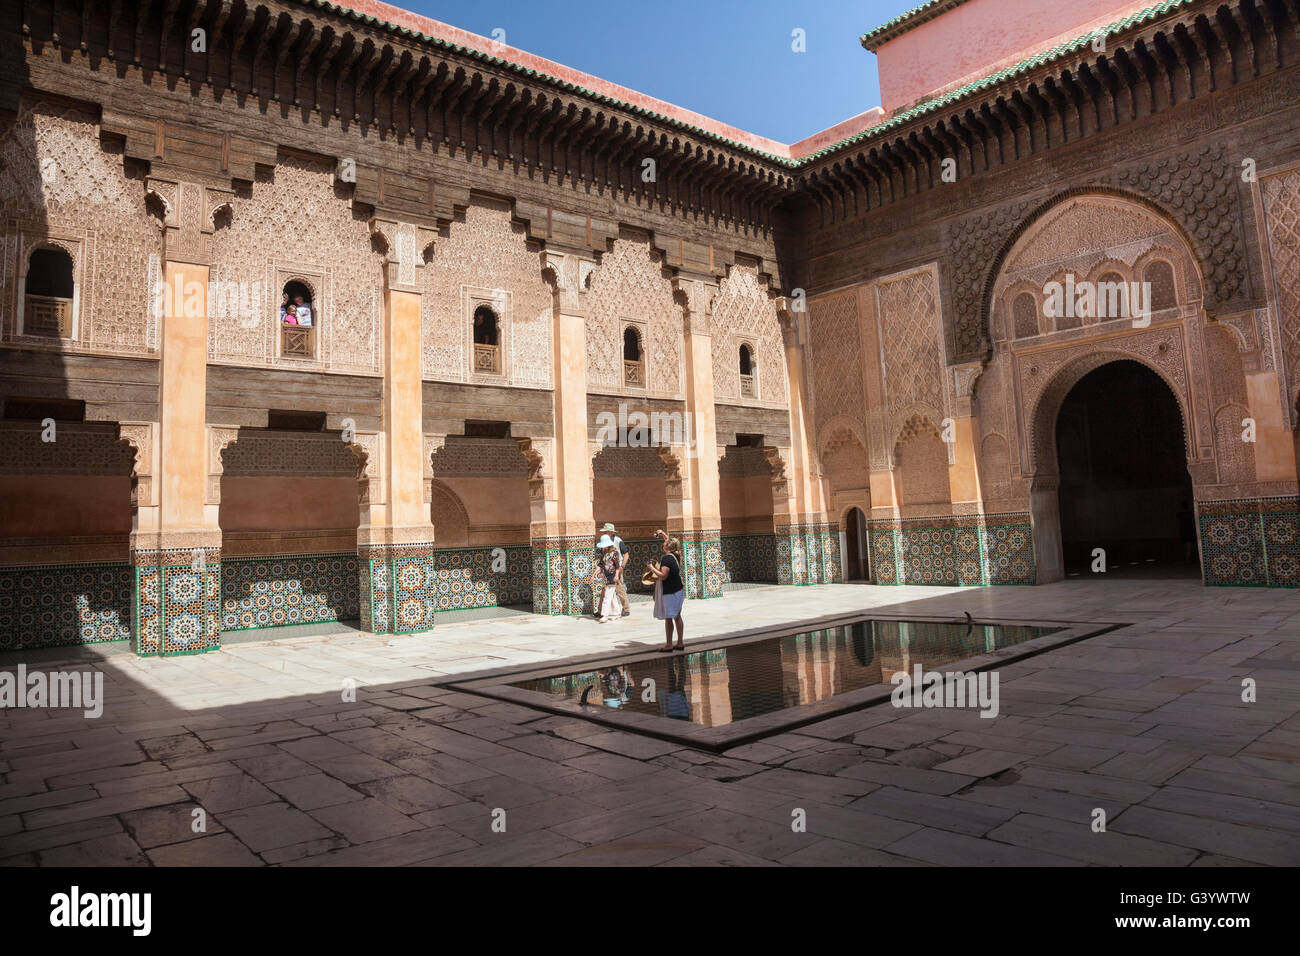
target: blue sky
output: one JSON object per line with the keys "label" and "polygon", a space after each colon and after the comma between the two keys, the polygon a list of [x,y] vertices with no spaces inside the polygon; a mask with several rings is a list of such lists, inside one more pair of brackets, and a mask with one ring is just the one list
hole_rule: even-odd
{"label": "blue sky", "polygon": [[[919,0],[717,0],[603,0],[550,0],[546,3],[515,0],[387,0],[399,6],[490,38],[495,28],[505,29],[505,43],[782,142],[791,143],[879,104],[875,56],[861,48],[859,35],[916,5]],[[791,32],[797,28],[805,30],[807,51],[792,53]]]}

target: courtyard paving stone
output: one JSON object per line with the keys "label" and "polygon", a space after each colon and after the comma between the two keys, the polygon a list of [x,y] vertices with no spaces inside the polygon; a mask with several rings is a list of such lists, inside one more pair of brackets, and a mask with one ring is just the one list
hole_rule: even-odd
{"label": "courtyard paving stone", "polygon": [[[245,642],[191,658],[157,659],[71,647],[51,652],[48,665],[101,671],[105,679],[105,715],[95,722],[55,710],[0,711],[0,862],[11,865],[834,865],[1296,865],[1300,858],[1300,594],[1274,589],[1203,589],[1196,581],[1113,581],[983,589],[850,586],[752,589],[687,604],[690,639],[876,607],[891,616],[958,617],[964,611],[992,619],[1123,622],[1118,630],[1000,668],[1000,713],[989,720],[974,710],[894,709],[888,704],[835,716],[716,753],[436,685],[507,666],[552,666],[576,657],[651,650],[663,636],[643,605],[614,629],[587,620],[530,616],[461,622],[424,635],[393,637],[354,632]],[[1245,676],[1259,682],[1257,705],[1240,701]],[[207,811],[207,833],[190,829],[195,808]],[[1107,833],[1091,832],[1091,814],[1106,810]],[[507,811],[505,833],[490,826],[497,808]],[[804,811],[806,832],[791,829],[794,810]],[[356,700],[343,700],[343,680],[356,682]]]}

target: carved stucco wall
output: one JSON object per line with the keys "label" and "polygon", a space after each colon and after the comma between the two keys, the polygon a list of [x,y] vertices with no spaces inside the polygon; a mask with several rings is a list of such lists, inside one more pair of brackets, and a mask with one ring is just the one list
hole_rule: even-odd
{"label": "carved stucco wall", "polygon": [[355,478],[358,460],[345,443],[336,436],[324,434],[307,434],[269,430],[242,430],[235,441],[221,450],[222,474],[227,477],[290,476]]}
{"label": "carved stucco wall", "polygon": [[[624,233],[603,257],[593,275],[587,299],[588,313],[586,323],[588,389],[594,391],[650,395],[654,397],[680,399],[682,394],[682,310],[674,301],[671,283],[663,274],[662,266],[650,248],[649,238]],[[630,323],[638,325],[643,335],[643,352],[647,367],[648,389],[625,389],[623,383],[623,330]]]}
{"label": "carved stucco wall", "polygon": [[46,442],[42,440],[43,429],[39,423],[10,421],[0,424],[0,446],[5,449],[0,475],[126,476],[131,474],[134,463],[134,450],[124,441],[118,440],[115,427],[110,425],[75,423],[61,423],[57,425],[56,441]]}
{"label": "carved stucco wall", "polygon": [[[504,205],[476,201],[465,210],[464,220],[452,223],[423,270],[425,283],[422,305],[423,343],[423,373],[426,379],[450,382],[476,382],[537,388],[552,387],[551,325],[552,321],[552,292],[543,279],[539,252],[528,249],[524,227],[512,223],[510,211]],[[488,304],[498,314],[502,367],[500,375],[483,375],[472,370],[472,314],[478,303]]]}
{"label": "carved stucco wall", "polygon": [[876,284],[874,291],[880,353],[878,359],[886,402],[886,426],[888,447],[893,447],[907,422],[916,417],[925,419],[938,428],[949,413],[950,391],[945,385],[945,368],[937,277],[933,266],[886,279]]}
{"label": "carved stucco wall", "polygon": [[[1253,448],[1241,442],[1241,419],[1246,417],[1245,352],[1260,339],[1249,312],[1218,323],[1207,320],[1201,304],[1202,277],[1194,254],[1172,223],[1144,205],[1109,195],[1070,196],[1031,222],[1005,257],[1003,268],[993,283],[993,355],[977,382],[975,394],[980,477],[986,506],[996,509],[1026,507],[1029,498],[1028,475],[1056,473],[1054,430],[1056,414],[1069,391],[1088,372],[1116,359],[1141,361],[1164,379],[1180,404],[1193,481],[1204,490],[1216,485],[1215,497],[1248,494],[1255,475]],[[1153,314],[1149,328],[1134,328],[1132,317],[1082,319],[1075,327],[1055,330],[1041,313],[1043,283],[1060,280],[1067,272],[1094,281],[1104,272],[1118,272],[1125,281],[1143,281],[1145,267],[1160,258],[1172,264],[1176,278],[1177,306]],[[1042,333],[1029,339],[1015,340],[1012,301],[1025,290],[1036,294]]]}
{"label": "carved stucco wall", "polygon": [[1285,369],[1283,376],[1288,385],[1289,406],[1294,409],[1300,386],[1300,168],[1260,180],[1266,221],[1269,252],[1272,266],[1273,294],[1280,329],[1281,347]]}
{"label": "carved stucco wall", "polygon": [[[210,279],[235,293],[214,301],[209,323],[209,358],[216,363],[268,365],[354,373],[381,373],[380,339],[383,313],[383,255],[373,249],[367,223],[355,211],[341,184],[334,183],[331,164],[299,157],[282,157],[274,170],[259,170],[251,189],[234,195],[230,223],[214,230]],[[312,289],[318,344],[317,359],[277,358],[278,312],[284,282],[299,279]]]}
{"label": "carved stucco wall", "polygon": [[[719,402],[787,407],[787,376],[781,327],[775,303],[768,295],[765,280],[761,279],[756,266],[736,263],[721,282],[713,305],[712,342],[715,399]],[[752,343],[758,359],[758,400],[741,399],[738,357],[741,343]]]}
{"label": "carved stucco wall", "polygon": [[[153,316],[150,260],[156,264],[162,247],[159,221],[147,211],[144,183],[126,178],[121,157],[101,144],[99,127],[89,110],[37,101],[23,102],[14,122],[0,133],[0,289],[6,317],[3,337],[12,339],[16,330],[18,279],[26,270],[26,260],[32,249],[46,238],[70,253],[80,298],[77,342],[63,347],[76,350],[140,353],[157,348],[157,324]],[[24,337],[24,342],[51,343],[47,338]]]}
{"label": "carved stucco wall", "polygon": [[440,478],[465,477],[493,477],[526,478],[529,473],[528,464],[517,443],[512,439],[447,436],[444,445],[433,454],[433,474]]}
{"label": "carved stucco wall", "polygon": [[[1168,220],[1178,225],[1183,235],[1191,236],[1196,260],[1210,265],[1202,277],[1207,307],[1225,313],[1248,307],[1252,299],[1238,178],[1240,163],[1219,144],[1202,144],[1191,148],[1147,158],[1098,178],[1088,188],[1104,188],[1142,198],[1168,213]],[[947,338],[948,352],[961,362],[984,357],[989,345],[988,329],[993,292],[992,285],[1002,269],[1005,251],[1027,225],[1037,219],[1037,212],[1055,206],[1056,201],[1025,197],[951,221],[944,228],[944,242],[950,250],[952,313]]]}
{"label": "carved stucco wall", "polygon": [[864,421],[863,360],[859,329],[856,290],[844,294],[814,301],[809,306],[809,343],[807,349],[811,364],[815,421],[815,430],[821,446],[827,422],[838,415],[846,415],[856,421]]}

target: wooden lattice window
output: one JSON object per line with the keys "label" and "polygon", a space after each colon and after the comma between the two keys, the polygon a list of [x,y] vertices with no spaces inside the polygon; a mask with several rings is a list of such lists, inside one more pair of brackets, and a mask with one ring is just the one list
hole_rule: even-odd
{"label": "wooden lattice window", "polygon": [[24,334],[53,338],[71,338],[73,334],[75,291],[74,267],[72,258],[63,248],[41,247],[32,251],[28,261],[28,268],[24,290],[23,317],[23,330]]}
{"label": "wooden lattice window", "polygon": [[473,359],[475,372],[500,373],[499,321],[496,314],[489,306],[481,305],[473,312]]}
{"label": "wooden lattice window", "polygon": [[639,332],[634,326],[630,325],[624,328],[623,339],[623,349],[624,383],[626,387],[637,388],[644,388],[646,383],[644,360],[644,353]]}
{"label": "wooden lattice window", "polygon": [[758,395],[757,378],[757,368],[752,349],[748,344],[742,344],[739,348],[739,361],[740,393],[742,397],[757,399]]}
{"label": "wooden lattice window", "polygon": [[295,280],[286,283],[283,289],[279,313],[282,356],[311,359],[316,357],[316,336],[318,325],[318,317],[310,288],[304,283]]}
{"label": "wooden lattice window", "polygon": [[1038,306],[1033,294],[1029,292],[1020,292],[1013,301],[1013,321],[1015,338],[1019,339],[1039,335],[1038,318]]}
{"label": "wooden lattice window", "polygon": [[1177,307],[1177,296],[1173,266],[1165,260],[1156,260],[1145,266],[1144,279],[1149,284],[1150,294],[1150,307],[1153,312]]}

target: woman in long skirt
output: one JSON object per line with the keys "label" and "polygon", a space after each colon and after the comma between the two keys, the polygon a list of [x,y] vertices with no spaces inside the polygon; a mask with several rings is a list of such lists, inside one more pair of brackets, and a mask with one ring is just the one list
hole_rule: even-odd
{"label": "woman in long skirt", "polygon": [[[681,614],[686,594],[682,577],[679,553],[680,547],[677,540],[671,538],[662,530],[655,533],[663,538],[663,553],[658,564],[651,563],[647,565],[648,572],[657,578],[654,595],[654,618],[664,620],[666,644],[660,651],[684,650],[684,625]],[[673,645],[674,628],[676,632],[676,646]]]}

